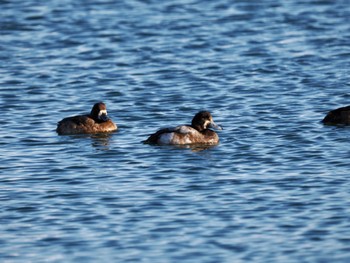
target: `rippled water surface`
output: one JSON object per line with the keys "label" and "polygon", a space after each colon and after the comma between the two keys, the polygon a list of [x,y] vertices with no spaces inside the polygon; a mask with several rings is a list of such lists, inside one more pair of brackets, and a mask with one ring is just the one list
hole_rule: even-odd
{"label": "rippled water surface", "polygon": [[[0,103],[1,118],[0,141],[0,262],[350,262],[350,128],[324,126],[319,122],[329,110],[350,104],[350,6],[348,0],[242,1],[219,0],[215,1],[180,0],[158,1],[64,0],[38,1],[0,0]],[[140,142],[160,127],[189,123],[196,112],[203,109],[210,110],[216,122],[223,126],[218,146],[205,149],[145,145]],[[55,133],[56,124],[61,118],[90,111],[96,101],[105,101],[110,117],[120,126],[117,132],[105,135],[59,136]]]}

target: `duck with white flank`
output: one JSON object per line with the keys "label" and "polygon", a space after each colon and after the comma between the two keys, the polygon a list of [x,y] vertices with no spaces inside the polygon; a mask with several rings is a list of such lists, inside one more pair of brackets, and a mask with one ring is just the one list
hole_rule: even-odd
{"label": "duck with white flank", "polygon": [[213,119],[209,111],[200,111],[193,117],[191,125],[182,125],[175,127],[162,129],[151,135],[145,142],[150,144],[171,145],[181,145],[196,144],[215,145],[219,143],[219,138],[216,132],[215,133],[212,129],[222,130],[222,127],[214,123]]}

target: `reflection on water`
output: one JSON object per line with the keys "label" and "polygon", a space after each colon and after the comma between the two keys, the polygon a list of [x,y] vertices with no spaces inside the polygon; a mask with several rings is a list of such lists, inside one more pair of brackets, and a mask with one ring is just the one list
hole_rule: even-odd
{"label": "reflection on water", "polygon": [[92,134],[88,136],[90,137],[92,142],[92,146],[98,150],[106,151],[110,150],[110,146],[111,138],[112,137],[114,133],[102,133],[98,134]]}
{"label": "reflection on water", "polygon": [[63,138],[71,138],[69,139],[78,142],[76,141],[84,140],[88,139],[91,140],[91,144],[94,149],[99,150],[106,151],[110,150],[110,146],[111,144],[112,138],[116,132],[111,132],[113,133],[105,133],[87,134],[67,135],[56,135],[61,137],[60,140],[64,141],[65,139]]}
{"label": "reflection on water", "polygon": [[193,152],[198,152],[206,150],[217,147],[217,145],[205,145],[197,144],[199,145],[193,144],[189,144],[191,145],[178,145],[174,146],[174,147],[185,149],[189,149]]}

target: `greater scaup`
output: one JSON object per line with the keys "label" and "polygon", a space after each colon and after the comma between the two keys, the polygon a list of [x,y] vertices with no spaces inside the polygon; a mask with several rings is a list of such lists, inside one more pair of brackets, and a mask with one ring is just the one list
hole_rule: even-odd
{"label": "greater scaup", "polygon": [[347,107],[343,107],[330,111],[325,117],[322,121],[324,124],[331,125],[335,125],[339,124],[346,125],[350,125],[350,106],[345,106]]}
{"label": "greater scaup", "polygon": [[65,118],[58,122],[56,132],[60,135],[85,134],[92,133],[98,133],[111,132],[117,130],[117,125],[113,123],[111,119],[108,118],[106,106],[103,102],[99,102],[94,105],[89,115],[82,115],[70,117]]}
{"label": "greater scaup", "polygon": [[181,125],[176,127],[170,128],[165,128],[160,130],[153,134],[144,142],[150,144],[173,145],[200,144],[215,145],[219,143],[219,138],[217,134],[212,129],[222,129],[220,125],[215,124],[211,115],[209,111],[200,111],[193,117],[191,125]]}

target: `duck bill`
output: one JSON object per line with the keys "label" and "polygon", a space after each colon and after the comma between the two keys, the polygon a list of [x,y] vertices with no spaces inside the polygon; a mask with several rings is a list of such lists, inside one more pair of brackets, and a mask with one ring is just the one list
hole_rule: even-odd
{"label": "duck bill", "polygon": [[219,130],[223,130],[222,126],[217,124],[213,122],[211,122],[208,126],[209,128]]}
{"label": "duck bill", "polygon": [[106,116],[108,115],[104,113],[100,115],[99,118],[100,120],[104,121],[104,122],[109,120],[108,116]]}

